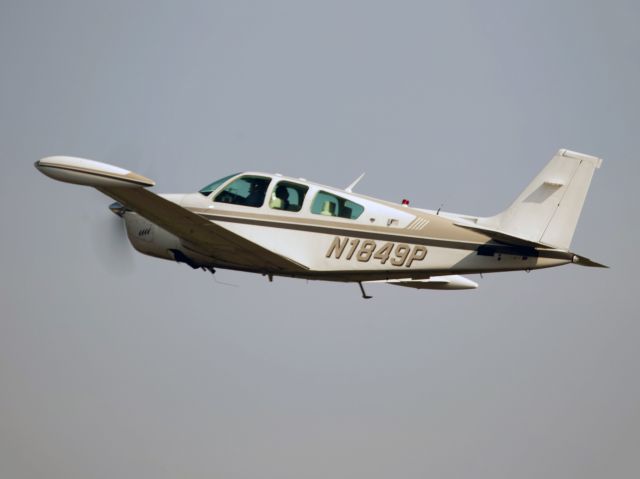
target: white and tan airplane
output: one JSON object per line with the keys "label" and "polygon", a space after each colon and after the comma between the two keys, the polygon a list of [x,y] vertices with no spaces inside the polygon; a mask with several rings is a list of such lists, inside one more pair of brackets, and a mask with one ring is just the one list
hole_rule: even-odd
{"label": "white and tan airplane", "polygon": [[129,240],[138,252],[214,272],[220,268],[259,273],[271,279],[275,276],[358,283],[364,298],[363,282],[379,282],[420,289],[473,289],[477,283],[459,275],[545,268],[572,263],[586,266],[605,267],[568,250],[595,169],[601,165],[601,158],[561,149],[507,209],[493,217],[477,217],[409,207],[407,201],[397,204],[354,193],[353,189],[362,176],[345,189],[329,187],[298,178],[255,172],[237,173],[218,180],[194,193],[156,195],[149,190],[156,182],[125,169],[91,160],[62,156],[47,157],[35,163],[36,168],[46,175],[60,181],[93,187],[116,200],[109,209],[124,219]]}

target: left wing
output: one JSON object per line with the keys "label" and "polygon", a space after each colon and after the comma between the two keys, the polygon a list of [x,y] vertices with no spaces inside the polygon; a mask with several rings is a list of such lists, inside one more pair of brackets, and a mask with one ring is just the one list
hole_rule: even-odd
{"label": "left wing", "polygon": [[285,272],[292,273],[306,271],[306,267],[285,257],[276,254],[180,206],[145,189],[145,187],[156,185],[154,181],[127,170],[91,160],[60,156],[43,158],[35,164],[36,168],[46,175],[60,181],[94,187],[103,193],[162,228],[178,237],[199,253],[212,257],[224,263],[241,268],[271,272]]}

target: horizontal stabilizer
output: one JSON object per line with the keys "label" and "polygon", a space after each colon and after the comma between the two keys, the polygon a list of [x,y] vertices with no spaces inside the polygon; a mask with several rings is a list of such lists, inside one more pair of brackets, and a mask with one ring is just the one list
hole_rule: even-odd
{"label": "horizontal stabilizer", "polygon": [[499,242],[511,245],[542,248],[553,248],[552,246],[542,243],[533,241],[506,233],[497,229],[474,224],[456,223],[454,225],[484,234]]}
{"label": "horizontal stabilizer", "polygon": [[52,156],[40,160],[35,163],[36,168],[44,174],[59,181],[87,186],[103,188],[108,187],[150,187],[155,185],[154,181],[143,176],[125,169],[104,163],[86,159],[64,156]]}
{"label": "horizontal stabilizer", "polygon": [[444,276],[435,276],[425,279],[413,279],[409,278],[378,281],[373,281],[371,282],[385,283],[394,285],[419,289],[450,290],[475,289],[479,284],[460,275],[446,275]]}
{"label": "horizontal stabilizer", "polygon": [[573,261],[575,265],[576,264],[583,266],[592,267],[605,268],[609,268],[609,267],[603,264],[598,263],[587,258],[578,255],[574,255]]}

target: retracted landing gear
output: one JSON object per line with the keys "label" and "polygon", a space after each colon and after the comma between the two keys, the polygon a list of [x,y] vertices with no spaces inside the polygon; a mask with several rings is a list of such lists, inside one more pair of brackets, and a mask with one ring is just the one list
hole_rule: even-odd
{"label": "retracted landing gear", "polygon": [[181,251],[176,249],[170,249],[169,251],[172,253],[176,262],[181,263],[187,264],[189,266],[193,269],[199,269],[210,272],[211,274],[215,274],[216,271],[214,267],[203,266],[198,263],[190,258]]}

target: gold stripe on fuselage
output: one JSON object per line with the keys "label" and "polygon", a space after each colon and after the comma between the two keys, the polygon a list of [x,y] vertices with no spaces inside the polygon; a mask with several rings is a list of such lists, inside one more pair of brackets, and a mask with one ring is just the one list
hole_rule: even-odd
{"label": "gold stripe on fuselage", "polygon": [[[454,225],[452,221],[442,217],[431,217],[419,216],[427,221],[418,231],[406,228],[397,228],[381,226],[372,226],[361,224],[348,224],[337,221],[319,221],[314,219],[249,213],[218,210],[212,214],[210,209],[194,208],[188,208],[193,212],[202,216],[211,221],[216,221],[311,232],[331,235],[346,236],[394,242],[404,242],[429,246],[475,251],[484,246],[491,247],[494,253],[539,256],[554,258],[568,258],[569,252],[554,250],[544,250],[501,243],[496,242],[488,236],[460,228]],[[450,235],[427,236],[426,233],[443,233],[446,231]],[[432,227],[423,232],[427,225]]]}

